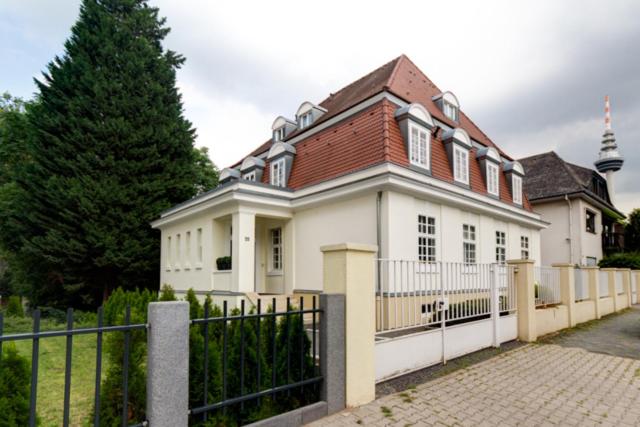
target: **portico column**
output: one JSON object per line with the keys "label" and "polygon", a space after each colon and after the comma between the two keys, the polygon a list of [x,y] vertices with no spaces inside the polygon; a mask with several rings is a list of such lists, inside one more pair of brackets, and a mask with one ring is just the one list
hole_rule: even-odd
{"label": "portico column", "polygon": [[255,292],[255,283],[255,213],[243,211],[239,211],[232,214],[232,290],[239,292]]}

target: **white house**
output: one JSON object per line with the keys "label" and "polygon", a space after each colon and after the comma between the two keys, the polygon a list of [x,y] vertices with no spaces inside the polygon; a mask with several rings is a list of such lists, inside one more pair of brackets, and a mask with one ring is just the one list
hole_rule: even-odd
{"label": "white house", "polygon": [[[319,104],[304,101],[292,119],[280,116],[273,122],[271,137],[242,161],[222,171],[220,186],[166,211],[152,224],[162,235],[161,280],[182,293],[191,287],[202,293],[221,295],[254,293],[275,294],[322,290],[322,245],[350,242],[378,245],[380,258],[473,263],[489,263],[524,257],[540,260],[540,230],[546,226],[523,193],[524,167],[497,147],[462,111],[456,95],[437,88],[404,54],[333,94]],[[230,255],[231,270],[218,269],[216,260]]]}

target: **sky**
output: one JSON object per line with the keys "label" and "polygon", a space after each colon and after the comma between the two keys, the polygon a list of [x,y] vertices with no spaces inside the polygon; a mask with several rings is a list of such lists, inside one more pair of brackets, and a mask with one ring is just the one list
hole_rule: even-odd
{"label": "sky", "polygon": [[[596,160],[604,127],[604,95],[611,96],[612,124],[625,165],[616,175],[616,206],[625,213],[640,205],[640,104],[640,1],[442,1],[388,2],[326,1],[313,3],[294,1],[249,2],[190,0],[151,0],[172,30],[165,41],[165,47],[183,54],[187,61],[177,74],[186,116],[197,128],[197,146],[208,146],[211,159],[221,168],[236,162],[271,136],[271,124],[278,115],[292,117],[303,101],[321,102],[325,97],[404,52],[439,88],[455,93],[464,112],[500,147],[515,158],[553,150],[567,161],[591,168]],[[78,15],[79,0],[3,0],[0,5],[0,92],[7,91],[16,96],[31,98],[35,90],[34,81],[52,58],[63,53],[63,44]]]}

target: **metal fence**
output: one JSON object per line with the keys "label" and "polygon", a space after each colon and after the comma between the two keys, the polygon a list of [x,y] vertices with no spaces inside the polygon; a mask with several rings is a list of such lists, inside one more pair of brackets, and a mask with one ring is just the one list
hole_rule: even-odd
{"label": "metal fence", "polygon": [[433,326],[442,322],[443,314],[446,325],[487,318],[492,314],[491,291],[494,284],[497,288],[500,314],[514,313],[516,306],[515,296],[514,267],[495,264],[433,263],[409,260],[378,259],[377,264],[378,278],[376,292],[376,328],[377,332]]}
{"label": "metal fence", "polygon": [[599,294],[600,298],[611,296],[609,294],[609,275],[607,271],[600,271],[598,272],[599,276]]}
{"label": "metal fence", "polygon": [[574,273],[575,295],[575,301],[583,301],[589,299],[589,281],[588,270],[575,269]]}
{"label": "metal fence", "polygon": [[[203,318],[191,320],[191,328],[199,328],[204,338],[203,378],[189,380],[202,382],[202,404],[190,407],[190,414],[193,421],[207,421],[207,417],[220,416],[215,410],[235,419],[239,425],[247,421],[243,414],[246,405],[258,405],[263,398],[275,399],[279,396],[293,397],[302,406],[319,401],[319,386],[323,379],[319,364],[320,345],[319,326],[321,309],[317,307],[316,296],[312,296],[311,308],[305,309],[304,298],[300,296],[297,308],[292,307],[289,297],[286,301],[286,310],[279,312],[272,310],[277,305],[274,297],[268,310],[263,311],[262,302],[259,298],[255,310],[247,312],[242,299],[240,309],[229,313],[227,302],[223,302],[222,315],[211,317],[207,308]],[[219,372],[221,372],[222,386],[219,395],[215,395],[210,388],[211,361],[210,344],[215,339],[221,348]],[[190,352],[198,350],[191,347]]]}
{"label": "metal fence", "polygon": [[623,276],[623,272],[621,271],[616,271],[615,274],[615,284],[616,294],[619,295],[624,293]]}
{"label": "metal fence", "polygon": [[560,304],[561,302],[560,279],[560,270],[556,267],[534,267],[535,303],[536,307]]}
{"label": "metal fence", "polygon": [[40,324],[41,314],[40,310],[33,310],[33,325],[32,332],[15,334],[3,335],[4,318],[0,312],[0,356],[2,352],[2,343],[21,340],[32,340],[30,397],[29,414],[29,426],[37,426],[37,411],[38,370],[40,352],[39,348],[40,340],[56,337],[66,337],[66,347],[63,410],[63,426],[69,426],[70,410],[70,392],[71,388],[73,336],[93,333],[96,337],[96,361],[94,401],[94,413],[93,426],[100,426],[100,416],[102,368],[102,355],[103,333],[120,332],[124,334],[123,355],[122,404],[121,420],[122,426],[138,427],[146,425],[146,421],[141,421],[135,424],[129,424],[129,374],[130,336],[131,332],[137,330],[146,330],[147,324],[130,324],[131,310],[128,305],[125,312],[124,325],[110,326],[103,326],[103,308],[98,309],[97,324],[96,328],[73,328],[73,309],[67,309],[67,326],[66,330],[40,331]]}

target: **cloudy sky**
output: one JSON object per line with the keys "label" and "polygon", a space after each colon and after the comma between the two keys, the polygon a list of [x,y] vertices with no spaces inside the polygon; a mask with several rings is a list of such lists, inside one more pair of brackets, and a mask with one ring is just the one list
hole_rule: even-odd
{"label": "cloudy sky", "polygon": [[[599,149],[603,125],[603,98],[606,93],[612,98],[613,128],[626,163],[616,177],[618,206],[625,211],[640,206],[640,104],[640,1],[552,1],[360,2],[231,2],[196,0],[152,0],[173,30],[166,40],[166,47],[182,53],[188,60],[178,75],[178,83],[183,95],[186,115],[197,127],[197,144],[209,147],[212,160],[221,167],[227,166],[270,137],[271,122],[280,114],[291,117],[304,100],[315,102],[404,52],[441,88],[455,92],[464,111],[499,145],[516,158],[555,149],[565,160],[591,168]],[[78,0],[9,0],[0,2],[0,89],[29,99],[35,90],[32,80],[61,49],[78,14]]]}

